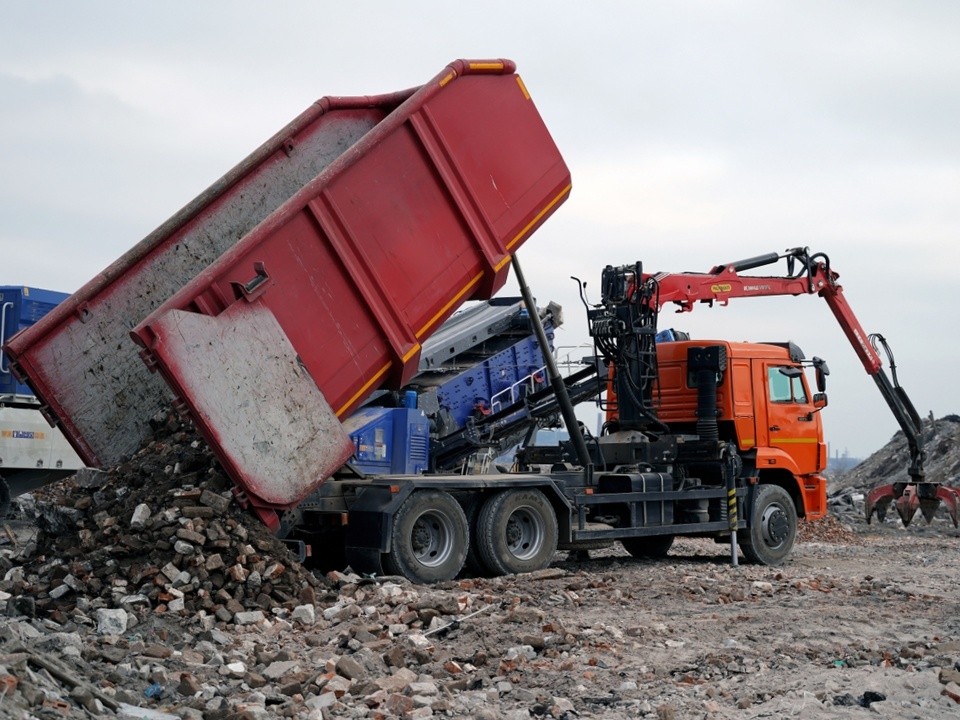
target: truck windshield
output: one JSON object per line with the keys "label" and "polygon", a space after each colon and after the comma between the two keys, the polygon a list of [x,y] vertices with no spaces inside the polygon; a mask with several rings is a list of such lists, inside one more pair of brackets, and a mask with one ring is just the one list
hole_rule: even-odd
{"label": "truck windshield", "polygon": [[781,367],[777,366],[768,367],[768,380],[770,401],[780,403],[804,403],[808,402],[801,375],[789,377],[781,372]]}

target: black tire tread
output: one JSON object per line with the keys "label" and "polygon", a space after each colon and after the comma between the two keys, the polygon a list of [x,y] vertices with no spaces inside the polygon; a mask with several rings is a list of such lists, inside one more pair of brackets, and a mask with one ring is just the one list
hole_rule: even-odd
{"label": "black tire tread", "polygon": [[[761,484],[757,488],[753,506],[750,526],[743,537],[738,533],[738,542],[748,563],[769,566],[780,565],[790,553],[795,541],[798,523],[796,511],[793,501],[788,492],[778,485],[770,484]],[[760,520],[765,506],[777,499],[788,511],[788,518],[791,524],[789,540],[784,547],[774,550],[767,547],[763,540]]]}
{"label": "black tire tread", "polygon": [[[385,571],[389,574],[401,575],[416,583],[426,584],[450,580],[456,577],[462,569],[467,555],[469,539],[469,531],[466,517],[459,503],[447,491],[419,490],[414,492],[407,498],[394,515],[391,537],[391,552],[382,555],[382,563]],[[409,542],[412,525],[420,514],[434,508],[441,510],[448,514],[457,526],[455,530],[459,535],[459,541],[448,562],[439,567],[428,567],[418,561]]]}
{"label": "black tire tread", "polygon": [[[492,496],[481,506],[476,523],[476,535],[473,539],[477,556],[486,570],[494,576],[536,571],[547,567],[555,555],[558,538],[558,529],[556,515],[550,503],[541,491],[536,489],[512,489],[502,491]],[[522,560],[513,556],[502,541],[501,533],[507,520],[516,508],[527,505],[540,510],[545,523],[545,538],[542,550],[532,560]]]}

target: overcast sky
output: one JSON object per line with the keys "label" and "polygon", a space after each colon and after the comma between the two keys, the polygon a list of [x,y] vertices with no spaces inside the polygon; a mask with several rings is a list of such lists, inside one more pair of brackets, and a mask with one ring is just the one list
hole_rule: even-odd
{"label": "overcast sky", "polygon": [[[960,197],[960,2],[495,2],[475,4],[411,2],[0,2],[0,283],[73,291],[128,249],[320,96],[382,93],[423,84],[454,58],[513,58],[573,174],[571,199],[524,247],[520,257],[537,299],[562,302],[567,320],[557,340],[568,347],[587,342],[586,324],[570,274],[582,276],[594,289],[603,265],[643,261],[646,270],[705,271],[715,264],[796,246],[826,252],[867,332],[883,332],[894,347],[901,381],[923,415],[960,412],[960,386],[951,374],[958,360]],[[793,341],[830,362],[829,407],[823,412],[831,451],[864,457],[888,441],[898,427],[820,298],[747,300],[660,320],[704,338]]]}

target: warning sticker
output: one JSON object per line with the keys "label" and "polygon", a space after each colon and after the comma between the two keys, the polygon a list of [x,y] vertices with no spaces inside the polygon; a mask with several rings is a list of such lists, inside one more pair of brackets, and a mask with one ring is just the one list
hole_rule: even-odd
{"label": "warning sticker", "polygon": [[41,431],[11,430],[0,430],[0,437],[10,439],[41,440],[45,439],[45,433]]}

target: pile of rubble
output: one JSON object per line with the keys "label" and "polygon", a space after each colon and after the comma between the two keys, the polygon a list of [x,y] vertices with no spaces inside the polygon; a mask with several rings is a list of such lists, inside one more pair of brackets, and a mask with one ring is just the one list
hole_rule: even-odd
{"label": "pile of rubble", "polygon": [[313,599],[321,581],[294,561],[286,547],[233,502],[228,483],[204,444],[173,418],[164,416],[162,426],[169,430],[124,464],[105,473],[84,473],[43,493],[42,499],[25,508],[41,530],[37,538],[21,550],[22,565],[14,570],[9,559],[0,568],[10,576],[0,584],[0,588],[58,622],[77,604],[97,599],[111,607],[127,609],[147,608],[154,613],[174,613],[227,622],[253,622],[277,606],[288,605],[302,597]]}
{"label": "pile of rubble", "polygon": [[[303,567],[287,548],[233,501],[228,482],[203,442],[171,415],[155,418],[159,436],[128,462],[105,473],[86,473],[20,500],[20,509],[33,532],[22,536],[9,531],[0,553],[0,603],[9,619],[0,623],[0,710],[4,717],[80,717],[112,711],[131,717],[243,718],[355,716],[420,718],[440,714],[503,718],[504,708],[488,709],[505,689],[505,673],[532,658],[546,646],[539,611],[528,616],[495,593],[453,584],[421,589],[400,578],[365,579],[338,571],[319,577]],[[467,618],[495,611],[500,617],[532,623],[531,631],[496,658],[479,651],[464,657],[437,653],[435,641]],[[518,701],[559,719],[573,710],[572,701],[562,697],[517,694]]]}
{"label": "pile of rubble", "polygon": [[833,515],[828,515],[813,522],[801,522],[798,527],[797,542],[802,543],[816,542],[849,545],[862,545],[866,542],[852,527]]}

